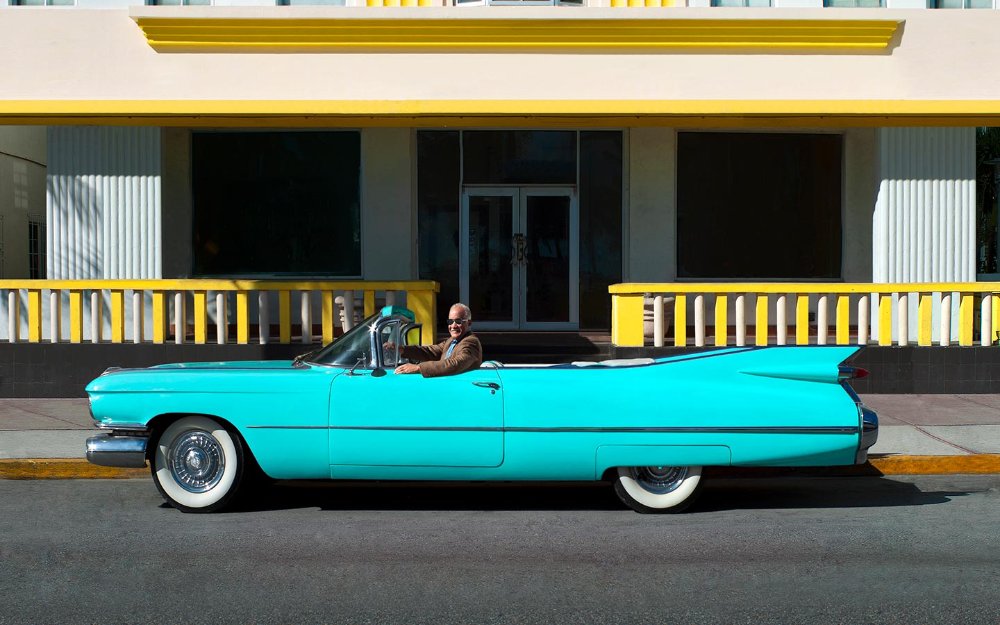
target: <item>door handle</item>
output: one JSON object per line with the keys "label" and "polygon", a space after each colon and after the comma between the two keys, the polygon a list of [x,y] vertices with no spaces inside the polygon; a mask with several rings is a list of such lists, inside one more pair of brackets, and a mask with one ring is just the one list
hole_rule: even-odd
{"label": "door handle", "polygon": [[499,383],[492,382],[480,381],[476,381],[472,383],[479,387],[491,389],[491,393],[495,393],[500,387]]}

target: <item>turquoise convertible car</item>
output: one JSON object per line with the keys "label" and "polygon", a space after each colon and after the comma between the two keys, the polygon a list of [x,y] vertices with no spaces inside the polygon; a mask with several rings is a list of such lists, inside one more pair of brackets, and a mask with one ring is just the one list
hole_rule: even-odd
{"label": "turquoise convertible car", "polygon": [[862,464],[877,436],[877,415],[862,404],[847,382],[859,372],[844,363],[858,350],[854,347],[789,347],[733,348],[674,357],[536,366],[486,362],[477,370],[439,379],[397,374],[398,348],[420,332],[409,310],[388,306],[324,348],[291,361],[189,363],[137,369],[110,369],[87,386],[95,423],[103,432],[87,441],[87,458],[98,465],[140,467],[149,463],[155,484],[168,503],[185,512],[207,512],[226,507],[257,472],[275,479],[414,480],[611,480],[621,501],[639,512],[681,511],[689,505],[700,488],[704,466],[813,466]]}

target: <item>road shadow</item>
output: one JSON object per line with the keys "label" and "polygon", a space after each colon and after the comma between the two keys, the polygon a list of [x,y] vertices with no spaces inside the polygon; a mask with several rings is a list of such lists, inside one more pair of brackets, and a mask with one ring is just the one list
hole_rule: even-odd
{"label": "road shadow", "polygon": [[969,495],[971,491],[955,490],[923,490],[915,484],[890,478],[873,476],[845,478],[815,477],[754,478],[721,478],[707,483],[698,502],[692,507],[692,511],[705,512],[739,509],[811,509],[921,506],[947,503],[954,498]]}
{"label": "road shadow", "polygon": [[[308,508],[335,511],[352,510],[419,511],[443,510],[456,511],[601,511],[628,510],[617,498],[610,483],[435,483],[290,481],[256,486],[232,512],[248,512]],[[883,477],[769,477],[765,478],[719,478],[707,480],[700,496],[689,510],[691,514],[737,509],[809,509],[917,506],[947,503],[970,492],[958,490],[926,491],[911,483]]]}

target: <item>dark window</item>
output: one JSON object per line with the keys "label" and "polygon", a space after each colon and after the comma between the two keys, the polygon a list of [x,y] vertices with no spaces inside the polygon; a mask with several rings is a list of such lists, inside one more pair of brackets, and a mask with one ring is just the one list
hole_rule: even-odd
{"label": "dark window", "polygon": [[841,194],[842,137],[838,135],[804,134],[680,133],[678,140],[678,277],[703,279],[837,279],[841,278],[842,236]]}
{"label": "dark window", "polygon": [[467,131],[463,133],[464,184],[564,184],[571,185],[576,183],[576,131],[513,131],[499,130],[495,131]]}
{"label": "dark window", "polygon": [[446,313],[449,307],[459,300],[459,246],[460,162],[459,131],[420,131],[417,135],[417,189],[419,244],[419,275],[421,279],[437,280],[441,285],[437,298],[437,309],[439,313]]}
{"label": "dark window", "polygon": [[46,274],[46,230],[45,223],[39,220],[29,220],[28,225],[28,233],[29,279],[44,279]]}
{"label": "dark window", "polygon": [[360,132],[210,132],[194,133],[192,146],[194,275],[309,275],[350,278],[361,274],[360,212]]}
{"label": "dark window", "polygon": [[610,327],[611,303],[608,285],[622,281],[622,249],[623,144],[621,131],[582,131],[580,135],[580,206],[580,301],[579,308],[581,329],[606,329]]}
{"label": "dark window", "polygon": [[998,244],[1000,240],[1000,185],[1000,127],[981,127],[976,130],[976,162],[977,172],[976,185],[977,245],[977,273],[981,275],[980,279],[993,279],[1000,271]]}

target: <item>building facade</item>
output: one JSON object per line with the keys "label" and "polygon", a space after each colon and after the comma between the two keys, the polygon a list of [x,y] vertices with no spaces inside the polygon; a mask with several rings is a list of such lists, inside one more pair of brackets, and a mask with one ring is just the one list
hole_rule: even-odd
{"label": "building facade", "polygon": [[45,154],[33,160],[45,175],[45,277],[52,279],[232,278],[410,280],[440,281],[439,311],[455,300],[469,301],[481,330],[608,330],[612,315],[607,286],[621,282],[972,282],[996,275],[996,195],[977,193],[976,178],[991,159],[976,154],[983,128],[1000,126],[1000,76],[989,63],[1000,55],[1000,13],[988,2],[964,0],[970,11],[931,11],[924,2],[855,8],[775,0],[771,8],[689,7],[566,6],[345,6],[89,6],[80,0],[75,8],[0,8],[0,50],[20,61],[4,67],[0,98],[0,130],[30,125],[45,132]]}

